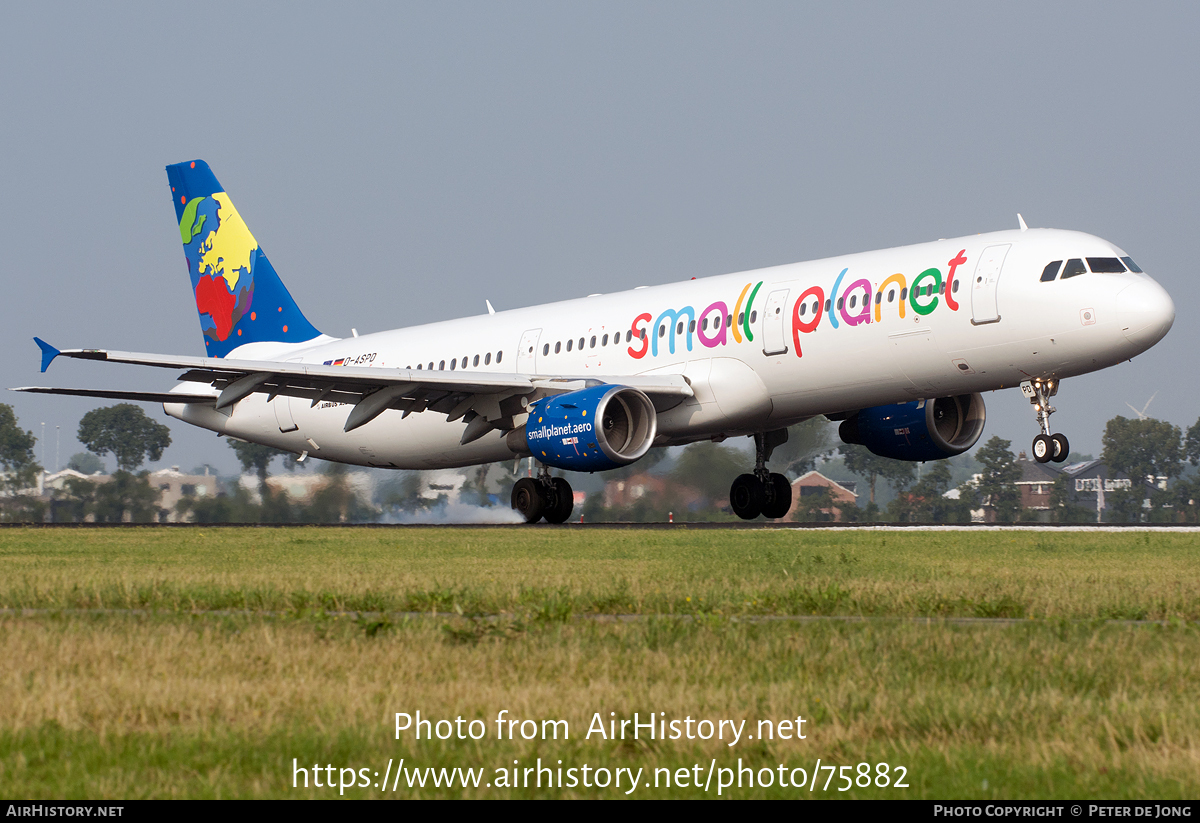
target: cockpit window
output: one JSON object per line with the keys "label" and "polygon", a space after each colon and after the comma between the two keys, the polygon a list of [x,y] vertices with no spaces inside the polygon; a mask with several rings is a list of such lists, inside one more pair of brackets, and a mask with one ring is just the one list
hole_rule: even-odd
{"label": "cockpit window", "polygon": [[1062,265],[1062,260],[1057,260],[1048,264],[1045,268],[1040,279],[1043,282],[1047,282],[1055,280]]}
{"label": "cockpit window", "polygon": [[1135,263],[1131,257],[1126,256],[1121,258],[1121,260],[1131,272],[1139,273],[1143,273],[1143,270]]}
{"label": "cockpit window", "polygon": [[1061,278],[1065,279],[1086,273],[1087,270],[1081,259],[1069,259],[1065,266]]}
{"label": "cockpit window", "polygon": [[1108,257],[1089,257],[1087,260],[1089,267],[1093,273],[1124,273],[1126,270],[1121,261],[1116,258]]}

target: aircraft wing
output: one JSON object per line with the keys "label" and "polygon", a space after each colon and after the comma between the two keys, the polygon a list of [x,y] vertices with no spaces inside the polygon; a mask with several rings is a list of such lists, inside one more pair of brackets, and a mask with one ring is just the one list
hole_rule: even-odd
{"label": "aircraft wing", "polygon": [[338,366],[290,362],[194,357],[89,349],[59,350],[35,337],[42,350],[43,373],[57,356],[185,370],[177,379],[188,382],[211,384],[219,394],[146,393],[24,387],[23,391],[146,400],[168,403],[213,402],[217,409],[225,408],[254,393],[266,393],[270,399],[282,395],[310,400],[313,407],[323,402],[352,405],[343,430],[347,432],[366,424],[387,409],[396,409],[408,414],[430,410],[447,414],[450,423],[464,418],[467,424],[462,443],[472,442],[492,430],[516,428],[514,418],[526,412],[528,405],[538,398],[607,383],[626,385],[643,391],[664,409],[694,394],[682,375],[656,375],[620,377],[553,375],[529,375],[468,370],[444,371]]}

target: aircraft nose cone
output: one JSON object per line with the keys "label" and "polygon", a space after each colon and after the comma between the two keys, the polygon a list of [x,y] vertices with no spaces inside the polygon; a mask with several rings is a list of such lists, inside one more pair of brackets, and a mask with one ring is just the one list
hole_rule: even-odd
{"label": "aircraft nose cone", "polygon": [[1168,293],[1158,283],[1148,280],[1143,280],[1125,287],[1118,294],[1116,315],[1119,326],[1127,339],[1138,347],[1139,351],[1145,351],[1162,339],[1172,326],[1175,316],[1174,304]]}

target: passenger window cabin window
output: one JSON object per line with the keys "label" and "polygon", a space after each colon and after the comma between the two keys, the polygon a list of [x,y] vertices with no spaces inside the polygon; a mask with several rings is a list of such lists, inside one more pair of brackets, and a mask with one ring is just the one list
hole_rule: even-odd
{"label": "passenger window cabin window", "polygon": [[830,311],[831,307],[831,301],[832,300],[828,299],[825,301],[825,305],[824,309],[826,312]]}
{"label": "passenger window cabin window", "polygon": [[467,369],[468,361],[468,357],[464,356],[461,361],[461,367],[465,369],[466,367]]}
{"label": "passenger window cabin window", "polygon": [[757,319],[757,312],[756,310],[751,312],[750,322],[755,323]]}
{"label": "passenger window cabin window", "polygon": [[1086,262],[1093,273],[1124,273],[1126,269],[1120,260],[1114,257],[1089,257]]}
{"label": "passenger window cabin window", "polygon": [[554,350],[555,354],[557,354],[561,352],[561,341],[557,341],[555,345]]}
{"label": "passenger window cabin window", "polygon": [[1044,269],[1039,280],[1042,282],[1049,282],[1056,279],[1062,264],[1062,260],[1056,260],[1048,264]]}
{"label": "passenger window cabin window", "polygon": [[799,310],[799,314],[801,317],[805,316],[807,309],[807,303],[801,303]]}
{"label": "passenger window cabin window", "polygon": [[597,340],[596,336],[593,335],[590,339],[589,344],[589,348],[595,348]]}
{"label": "passenger window cabin window", "polygon": [[856,307],[857,296],[853,294],[850,298],[850,302],[849,307],[852,309]]}
{"label": "passenger window cabin window", "polygon": [[732,326],[733,322],[733,318],[732,314],[730,314],[726,316],[726,326]]}
{"label": "passenger window cabin window", "polygon": [[905,288],[902,288],[900,295],[900,300],[903,301],[907,299],[907,295],[908,291],[906,286]]}
{"label": "passenger window cabin window", "polygon": [[894,302],[895,295],[896,293],[894,289],[890,289],[888,295],[888,302],[890,303]]}
{"label": "passenger window cabin window", "polygon": [[1060,279],[1066,279],[1086,273],[1087,270],[1081,259],[1070,259],[1066,263]]}
{"label": "passenger window cabin window", "polygon": [[665,325],[660,325],[659,329],[658,330],[658,335],[660,339],[664,337],[665,333]]}
{"label": "passenger window cabin window", "polygon": [[1131,257],[1128,256],[1120,258],[1121,260],[1131,272],[1139,273],[1143,273],[1143,270],[1135,263]]}
{"label": "passenger window cabin window", "polygon": [[584,344],[585,340],[582,336],[578,342],[578,347],[581,351],[584,347]]}
{"label": "passenger window cabin window", "polygon": [[496,357],[496,361],[499,365],[502,359],[503,353],[502,351],[498,351]]}
{"label": "passenger window cabin window", "polygon": [[457,359],[452,359],[450,362],[450,367],[451,371],[456,369]]}
{"label": "passenger window cabin window", "polygon": [[632,338],[632,328],[625,333],[625,342],[627,343],[631,342]]}
{"label": "passenger window cabin window", "polygon": [[739,326],[744,324],[745,312],[741,312],[738,316],[738,320],[737,321]]}
{"label": "passenger window cabin window", "polygon": [[434,370],[434,364],[431,360],[428,365],[428,370]]}
{"label": "passenger window cabin window", "polygon": [[607,346],[609,342],[609,336],[608,334],[604,334],[602,338],[602,342],[601,345],[603,346]]}
{"label": "passenger window cabin window", "polygon": [[676,334],[679,335],[683,333],[683,322],[679,320],[676,330]]}
{"label": "passenger window cabin window", "polygon": [[844,305],[844,300],[845,300],[844,296],[838,299],[837,307],[839,310],[843,309]]}
{"label": "passenger window cabin window", "polygon": [[952,290],[953,293],[957,293],[959,288],[959,280],[956,279],[953,283]]}
{"label": "passenger window cabin window", "polygon": [[690,320],[688,329],[689,333],[695,333],[696,323],[694,320]]}
{"label": "passenger window cabin window", "polygon": [[880,292],[875,294],[875,304],[878,305],[882,302],[882,292]]}
{"label": "passenger window cabin window", "polygon": [[[484,362],[485,366],[490,365],[491,359],[491,353],[485,353]],[[544,354],[548,352],[548,343],[545,347]]]}
{"label": "passenger window cabin window", "polygon": [[445,370],[445,361],[443,360],[439,362],[438,370]]}
{"label": "passenger window cabin window", "polygon": [[480,356],[476,354],[473,358],[472,365],[474,367],[478,367],[480,363]]}
{"label": "passenger window cabin window", "polygon": [[417,364],[417,370],[421,370],[422,368],[422,364]]}
{"label": "passenger window cabin window", "polygon": [[549,344],[547,343],[548,344],[544,344],[543,351],[543,356],[545,356],[549,354]]}
{"label": "passenger window cabin window", "polygon": [[566,348],[568,352],[572,351],[573,343],[573,339],[568,339]]}

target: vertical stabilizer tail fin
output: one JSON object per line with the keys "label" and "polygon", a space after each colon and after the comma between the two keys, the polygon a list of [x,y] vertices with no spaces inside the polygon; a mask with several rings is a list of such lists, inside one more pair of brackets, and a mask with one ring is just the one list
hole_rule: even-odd
{"label": "vertical stabilizer tail fin", "polygon": [[223,357],[244,344],[260,342],[301,343],[320,337],[320,332],[306,319],[205,161],[195,160],[166,167],[179,229],[208,357]]}

